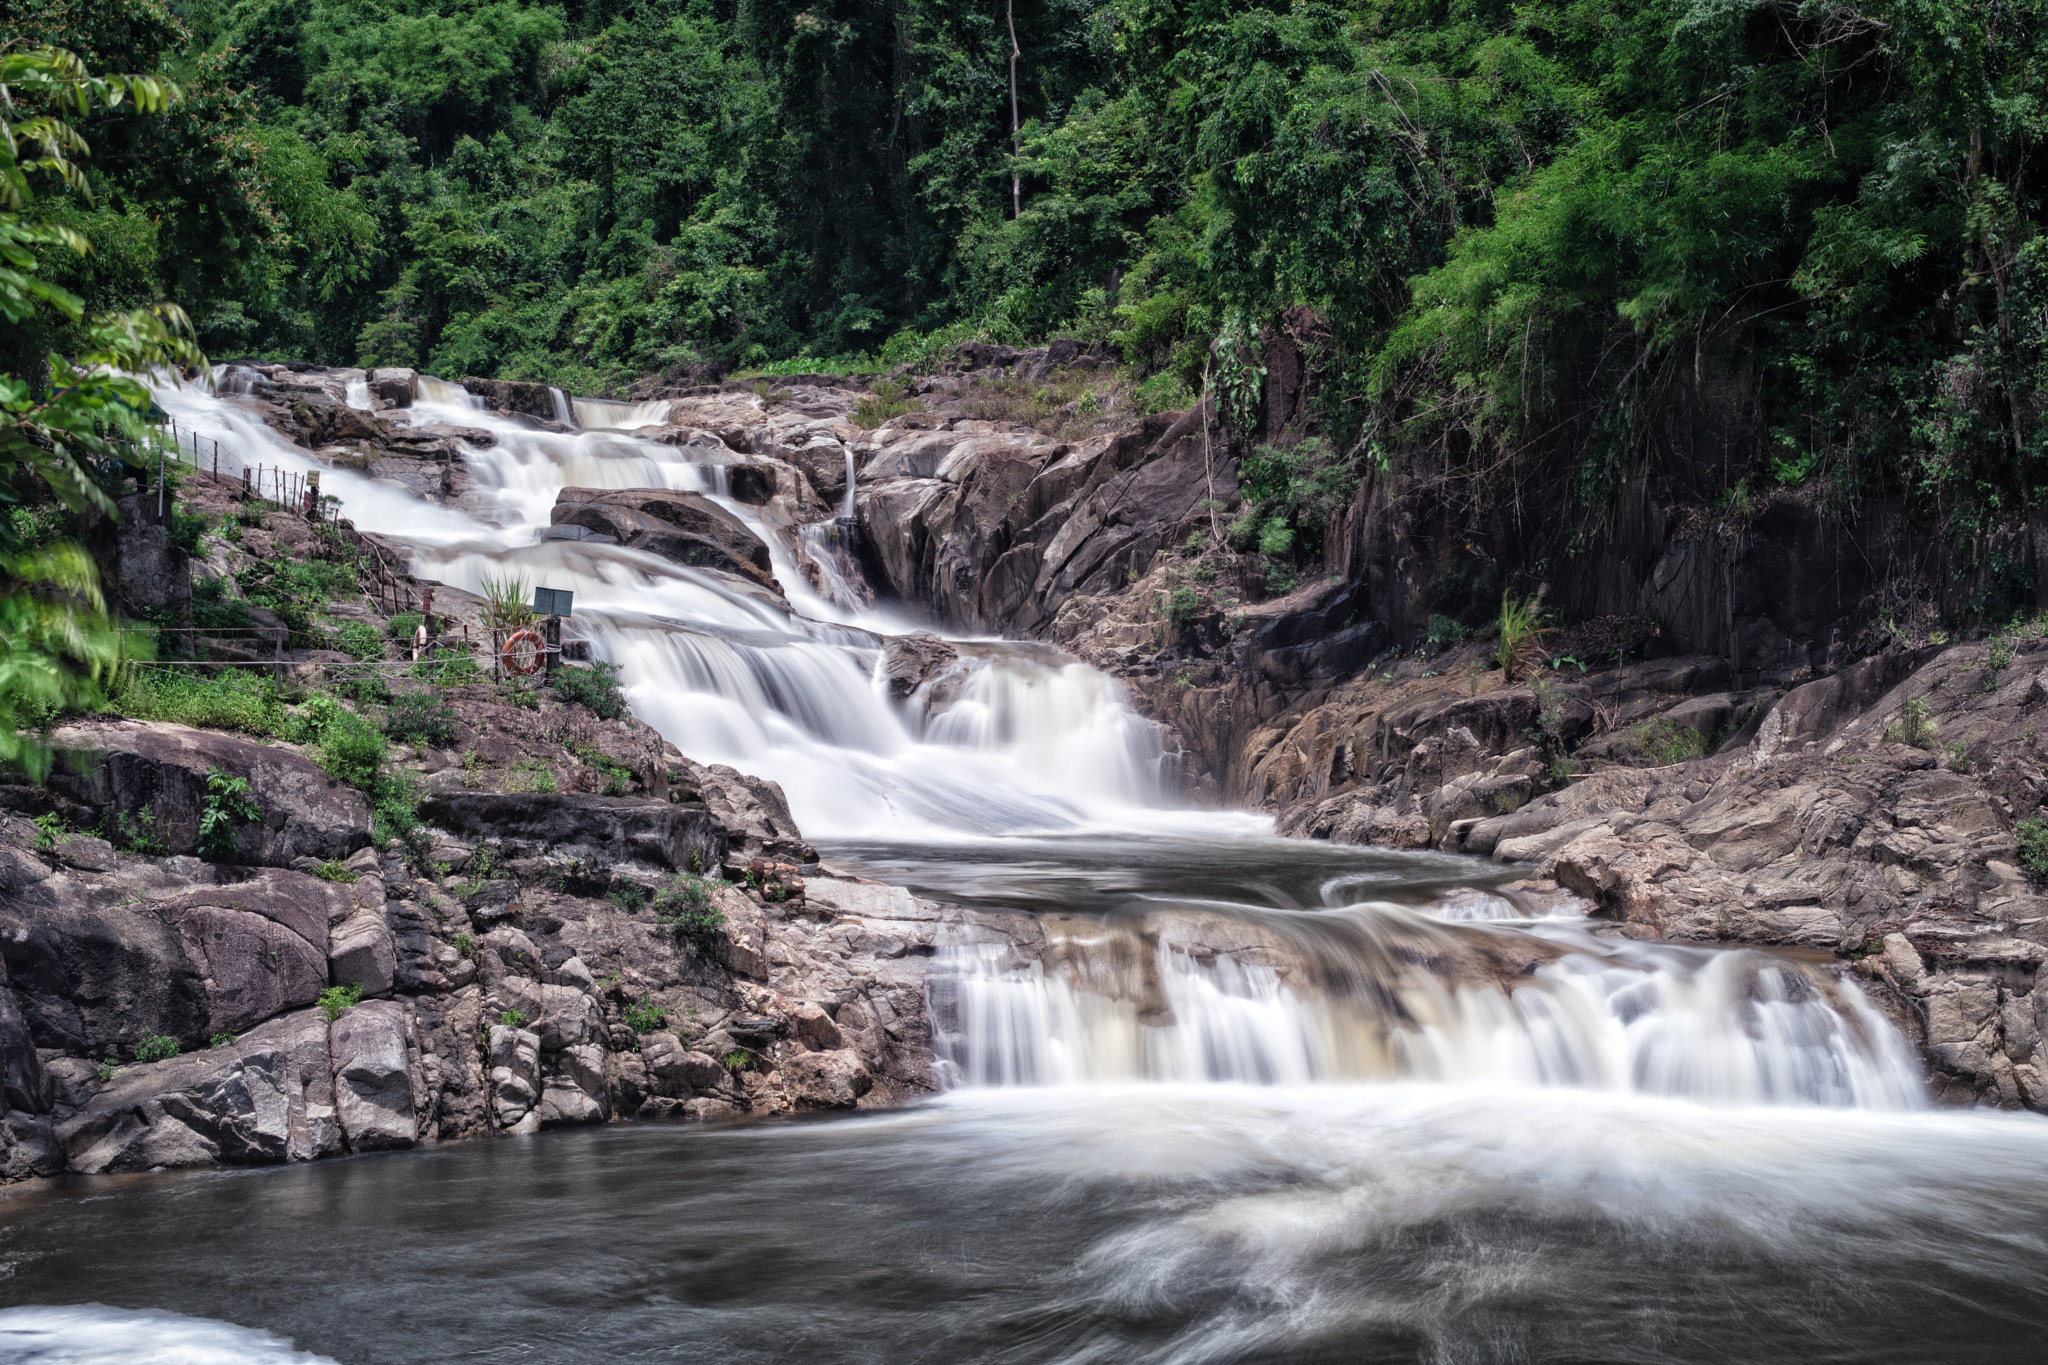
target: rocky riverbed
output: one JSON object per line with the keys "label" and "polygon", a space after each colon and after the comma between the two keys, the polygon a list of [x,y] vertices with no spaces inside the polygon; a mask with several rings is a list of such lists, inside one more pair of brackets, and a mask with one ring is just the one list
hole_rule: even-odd
{"label": "rocky riverbed", "polygon": [[[661,922],[647,898],[679,873],[776,838],[737,810],[760,808],[752,784],[671,758],[671,798],[492,792],[450,783],[425,803],[434,832],[415,849],[372,849],[365,802],[283,747],[157,723],[108,722],[65,729],[56,738],[87,777],[58,782],[67,810],[98,797],[157,814],[161,840],[180,842],[184,813],[209,770],[247,776],[264,815],[243,861],[117,852],[104,838],[52,830],[16,813],[0,818],[0,919],[8,1177],[299,1160],[485,1134],[637,1116],[707,1119],[892,1103],[939,1087],[923,999],[923,967],[941,936],[1003,935],[1001,919],[945,910],[899,889],[809,866],[801,880],[758,889],[702,880],[717,927],[693,936]],[[332,986],[360,987],[360,1003],[319,1007]]]}

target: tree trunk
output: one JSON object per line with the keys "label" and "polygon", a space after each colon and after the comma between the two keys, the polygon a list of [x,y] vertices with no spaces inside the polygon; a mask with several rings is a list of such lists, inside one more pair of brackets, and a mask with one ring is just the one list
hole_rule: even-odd
{"label": "tree trunk", "polygon": [[[1021,54],[1016,35],[1014,20],[1014,0],[1006,0],[1006,14],[1012,46],[1009,62],[1010,97],[1012,120],[1012,145],[1013,157],[1020,154],[1020,123],[1017,90],[1017,62]],[[1021,217],[1021,184],[1020,177],[1013,168],[1012,184],[1013,202],[1013,218]]]}

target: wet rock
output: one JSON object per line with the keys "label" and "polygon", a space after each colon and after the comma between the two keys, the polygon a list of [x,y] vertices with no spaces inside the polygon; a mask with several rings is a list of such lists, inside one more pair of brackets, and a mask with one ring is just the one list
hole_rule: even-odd
{"label": "wet rock", "polygon": [[10,1181],[57,1174],[64,1168],[65,1154],[48,1117],[20,1112],[11,1112],[0,1118],[0,1180]]}
{"label": "wet rock", "polygon": [[694,870],[706,870],[722,864],[738,876],[748,860],[756,858],[783,859],[801,863],[815,863],[816,852],[802,837],[779,784],[742,773],[726,765],[703,766],[684,759],[673,762],[668,774],[672,798],[702,802],[726,837],[726,855],[719,863],[703,862]]}
{"label": "wet rock", "polygon": [[552,421],[555,415],[554,398],[548,386],[532,382],[492,380],[469,376],[459,382],[470,395],[480,398],[490,407],[499,411]]}
{"label": "wet rock", "polygon": [[333,783],[313,763],[276,746],[161,722],[125,720],[68,724],[53,733],[53,743],[63,754],[63,766],[50,779],[52,789],[118,824],[124,821],[170,853],[196,852],[209,768],[247,779],[261,815],[236,831],[233,861],[287,867],[294,858],[341,859],[369,843],[369,808],[361,792]]}
{"label": "wet rock", "polygon": [[768,546],[738,518],[700,494],[654,489],[568,489],[560,493],[551,518],[556,525],[572,525],[615,538],[620,544],[662,556],[678,564],[735,573],[773,589],[775,585]]}
{"label": "wet rock", "polygon": [[954,668],[959,661],[959,652],[952,644],[933,635],[921,633],[890,638],[884,648],[882,670],[890,695],[900,700],[909,698],[921,688]]}
{"label": "wet rock", "polygon": [[371,392],[380,402],[394,408],[409,408],[413,403],[417,386],[417,373],[407,368],[381,368],[369,371],[367,382]]}

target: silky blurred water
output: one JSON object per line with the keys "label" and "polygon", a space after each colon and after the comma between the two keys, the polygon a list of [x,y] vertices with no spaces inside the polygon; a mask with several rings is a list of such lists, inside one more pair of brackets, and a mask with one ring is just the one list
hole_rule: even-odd
{"label": "silky blurred water", "polygon": [[[932,958],[929,994],[939,1052],[957,1088],[903,1110],[717,1127],[624,1124],[289,1167],[70,1179],[0,1191],[0,1362],[586,1362],[1425,1362],[1429,1365],[1619,1362],[2036,1362],[2048,1357],[2048,1120],[1929,1109],[1906,1041],[1829,961],[1635,941],[1502,885],[1513,873],[1472,859],[1277,840],[1261,816],[1173,810],[1160,738],[1110,679],[1039,645],[967,641],[944,701],[893,699],[879,670],[883,636],[908,622],[849,593],[820,595],[797,569],[827,538],[785,535],[727,496],[717,452],[635,439],[666,407],[555,397],[584,430],[549,433],[480,409],[457,386],[427,382],[413,418],[489,428],[497,443],[467,451],[476,505],[447,508],[340,469],[324,480],[360,524],[403,537],[418,571],[463,588],[505,571],[576,591],[583,628],[623,671],[634,710],[693,756],[777,779],[829,864],[956,904],[1036,918],[1036,936],[958,932]],[[561,486],[700,490],[769,539],[783,598],[621,548],[538,539]],[[251,463],[311,465],[231,401],[166,387],[159,402]]]}

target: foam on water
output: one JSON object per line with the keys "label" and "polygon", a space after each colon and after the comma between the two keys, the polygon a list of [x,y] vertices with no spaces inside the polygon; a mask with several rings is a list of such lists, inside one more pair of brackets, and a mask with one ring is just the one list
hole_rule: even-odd
{"label": "foam on water", "polygon": [[15,1365],[203,1365],[335,1365],[329,1358],[295,1350],[290,1342],[265,1332],[214,1320],[154,1310],[130,1310],[89,1304],[59,1307],[31,1306],[0,1309],[0,1361]]}

